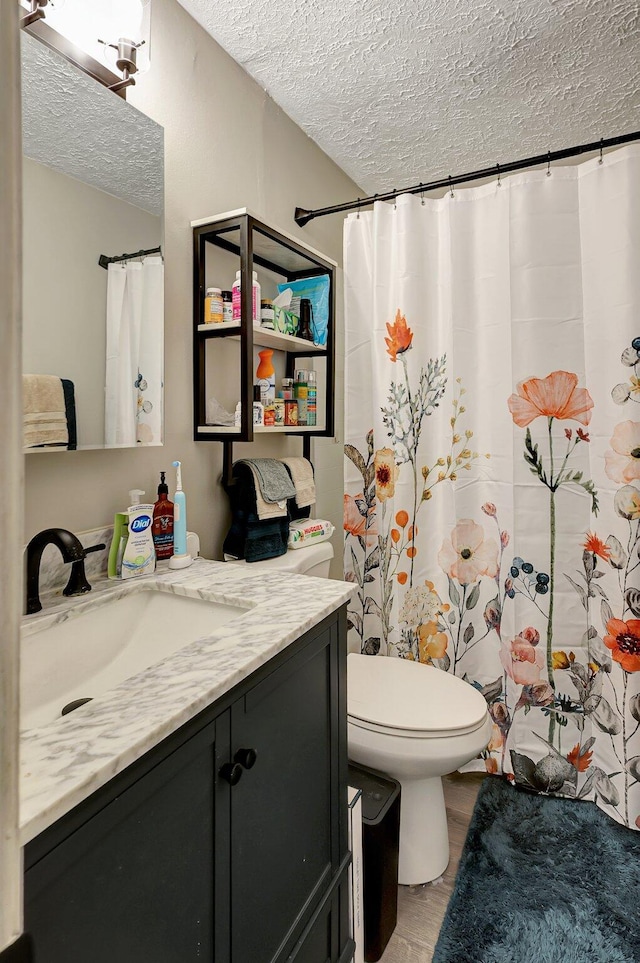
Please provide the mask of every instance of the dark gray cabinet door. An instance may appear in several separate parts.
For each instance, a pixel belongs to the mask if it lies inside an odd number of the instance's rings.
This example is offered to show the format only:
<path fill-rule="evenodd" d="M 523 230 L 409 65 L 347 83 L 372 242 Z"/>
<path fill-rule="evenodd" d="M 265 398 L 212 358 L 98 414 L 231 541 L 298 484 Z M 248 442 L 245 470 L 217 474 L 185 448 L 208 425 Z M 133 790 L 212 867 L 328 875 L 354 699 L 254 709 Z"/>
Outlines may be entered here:
<path fill-rule="evenodd" d="M 34 963 L 193 963 L 214 960 L 214 840 L 215 724 L 210 724 L 123 792 L 27 869 L 25 876 L 25 928 L 34 942 Z M 224 912 L 224 893 L 218 906 Z"/>
<path fill-rule="evenodd" d="M 325 629 L 301 651 L 231 706 L 231 736 L 232 756 L 243 759 L 242 751 L 255 750 L 255 762 L 231 790 L 231 934 L 233 963 L 264 963 L 287 958 L 305 919 L 331 881 L 339 853 L 337 823 L 340 805 L 337 787 L 337 737 L 338 645 L 336 623 Z"/>

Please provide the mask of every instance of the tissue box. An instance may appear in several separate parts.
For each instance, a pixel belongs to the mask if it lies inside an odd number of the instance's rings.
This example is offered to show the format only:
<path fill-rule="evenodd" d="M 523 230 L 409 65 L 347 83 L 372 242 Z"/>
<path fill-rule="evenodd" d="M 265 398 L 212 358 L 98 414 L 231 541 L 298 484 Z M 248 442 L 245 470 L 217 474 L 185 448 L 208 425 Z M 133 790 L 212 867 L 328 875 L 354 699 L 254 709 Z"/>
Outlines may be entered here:
<path fill-rule="evenodd" d="M 281 307 L 274 305 L 274 330 L 278 332 L 290 335 L 296 335 L 299 325 L 299 318 L 291 312 Z"/>

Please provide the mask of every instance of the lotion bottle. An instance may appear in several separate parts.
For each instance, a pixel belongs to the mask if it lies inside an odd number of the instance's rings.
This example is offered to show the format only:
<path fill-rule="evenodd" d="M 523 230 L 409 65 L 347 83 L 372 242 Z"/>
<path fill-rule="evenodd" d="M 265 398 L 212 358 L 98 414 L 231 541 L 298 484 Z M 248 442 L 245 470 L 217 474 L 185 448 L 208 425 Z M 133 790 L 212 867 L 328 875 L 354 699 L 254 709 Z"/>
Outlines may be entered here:
<path fill-rule="evenodd" d="M 154 505 L 152 530 L 156 556 L 157 560 L 169 559 L 173 553 L 174 531 L 174 504 L 168 498 L 168 487 L 165 481 L 165 471 L 160 471 L 160 483 L 158 487 L 158 499 Z"/>

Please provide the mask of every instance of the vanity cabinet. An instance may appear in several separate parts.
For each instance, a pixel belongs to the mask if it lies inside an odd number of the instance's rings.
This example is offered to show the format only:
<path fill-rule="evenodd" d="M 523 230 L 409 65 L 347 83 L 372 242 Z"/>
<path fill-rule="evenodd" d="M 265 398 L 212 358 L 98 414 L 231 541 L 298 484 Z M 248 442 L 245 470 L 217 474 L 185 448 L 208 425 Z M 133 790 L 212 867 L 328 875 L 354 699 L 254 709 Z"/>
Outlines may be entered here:
<path fill-rule="evenodd" d="M 194 439 L 223 441 L 226 469 L 231 467 L 233 441 L 253 441 L 256 434 L 297 434 L 303 437 L 305 456 L 309 455 L 310 437 L 334 435 L 335 303 L 335 262 L 302 242 L 262 222 L 245 208 L 192 222 L 194 249 L 193 341 L 194 351 Z M 252 415 L 253 391 L 256 368 L 255 348 L 272 348 L 278 376 L 293 377 L 297 369 L 314 369 L 318 379 L 317 423 L 313 425 L 254 426 Z M 323 275 L 328 279 L 328 310 L 326 330 L 316 343 L 287 333 L 266 329 L 253 321 L 253 289 L 251 281 L 254 270 L 260 281 L 262 298 L 278 296 L 277 284 Z M 240 319 L 221 323 L 204 323 L 205 294 L 209 286 L 231 289 L 236 269 L 241 271 Z M 213 424 L 207 420 L 207 402 L 213 394 L 227 410 L 233 411 L 237 402 L 242 401 L 241 423 L 238 427 Z M 226 350 L 233 344 L 235 351 Z"/>
<path fill-rule="evenodd" d="M 205 960 L 223 963 L 347 963 L 353 951 L 348 924 L 346 790 L 346 620 L 342 609 L 316 627 L 34 840 L 25 849 L 25 928 L 33 943 L 33 963 L 186 963 Z"/>

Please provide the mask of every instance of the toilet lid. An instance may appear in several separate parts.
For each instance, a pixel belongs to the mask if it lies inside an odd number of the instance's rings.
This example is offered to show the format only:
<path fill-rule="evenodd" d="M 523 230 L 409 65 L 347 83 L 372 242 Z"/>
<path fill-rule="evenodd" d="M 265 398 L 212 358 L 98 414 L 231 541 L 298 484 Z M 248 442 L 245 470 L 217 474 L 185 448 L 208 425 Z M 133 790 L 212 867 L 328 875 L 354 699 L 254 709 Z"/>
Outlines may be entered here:
<path fill-rule="evenodd" d="M 487 714 L 487 704 L 482 694 L 474 687 L 460 678 L 434 667 L 399 658 L 361 655 L 352 652 L 348 657 L 348 714 L 355 719 L 393 729 L 438 733 L 467 731 L 481 725 Z"/>

